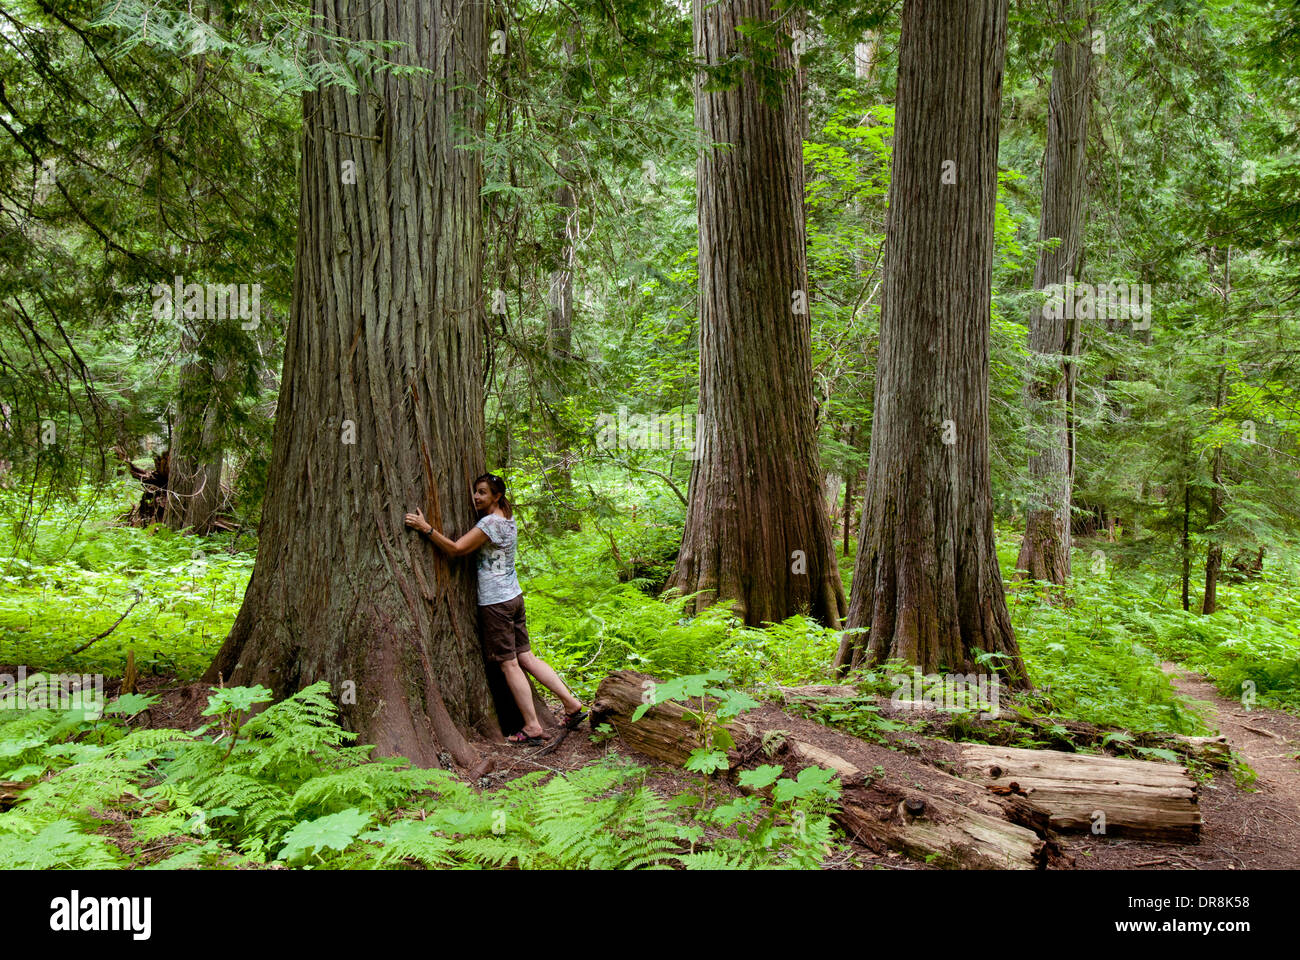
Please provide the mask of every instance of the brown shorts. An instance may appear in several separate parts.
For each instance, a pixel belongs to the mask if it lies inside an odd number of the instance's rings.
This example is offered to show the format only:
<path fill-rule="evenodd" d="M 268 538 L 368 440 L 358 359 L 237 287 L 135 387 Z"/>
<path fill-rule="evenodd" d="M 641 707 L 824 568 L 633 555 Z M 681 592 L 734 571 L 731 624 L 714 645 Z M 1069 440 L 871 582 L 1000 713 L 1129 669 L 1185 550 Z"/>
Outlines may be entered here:
<path fill-rule="evenodd" d="M 505 662 L 516 658 L 519 653 L 531 651 L 525 616 L 524 598 L 522 593 L 510 600 L 478 607 L 481 644 L 486 658 L 494 662 Z"/>

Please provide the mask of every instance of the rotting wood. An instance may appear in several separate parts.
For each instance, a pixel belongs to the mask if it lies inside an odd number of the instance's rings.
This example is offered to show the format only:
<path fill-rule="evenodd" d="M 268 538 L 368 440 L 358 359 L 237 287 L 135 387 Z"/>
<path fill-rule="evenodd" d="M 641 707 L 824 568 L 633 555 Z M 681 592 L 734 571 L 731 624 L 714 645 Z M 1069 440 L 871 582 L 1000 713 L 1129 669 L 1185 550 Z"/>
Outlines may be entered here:
<path fill-rule="evenodd" d="M 1128 747 L 1166 749 L 1188 758 L 1219 768 L 1227 768 L 1231 762 L 1231 748 L 1223 735 L 1196 737 L 1158 732 L 1133 732 L 1076 721 L 1029 715 L 1003 708 L 991 717 L 979 712 L 946 710 L 932 703 L 910 700 L 896 701 L 861 693 L 851 685 L 807 685 L 795 687 L 778 687 L 784 703 L 815 702 L 822 699 L 850 699 L 877 705 L 893 719 L 902 720 L 914 716 L 923 725 L 919 732 L 938 734 L 955 739 L 971 739 L 971 733 L 978 731 L 993 743 L 1000 734 L 997 724 L 1014 726 L 1048 744 L 1050 749 L 1071 751 L 1101 747 L 1110 734 L 1128 734 L 1130 738 L 1121 742 Z"/>
<path fill-rule="evenodd" d="M 1181 765 L 1151 761 L 973 744 L 962 747 L 963 772 L 985 783 L 990 789 L 1005 790 L 1020 796 L 1048 815 L 1052 831 L 1084 831 L 1170 842 L 1197 841 L 1201 823 L 1197 783 Z"/>
<path fill-rule="evenodd" d="M 836 820 L 849 836 L 878 851 L 894 850 L 943 868 L 986 869 L 1032 869 L 1044 866 L 1048 844 L 1026 825 L 1040 815 L 1018 797 L 999 798 L 976 784 L 925 766 L 923 773 L 928 781 L 942 784 L 949 797 L 868 777 L 848 759 L 789 735 L 774 749 L 771 760 L 782 764 L 791 777 L 804 767 L 815 765 L 835 770 L 840 776 L 842 789 Z M 669 702 L 653 706 L 635 723 L 630 717 L 641 704 L 647 676 L 630 671 L 619 671 L 600 683 L 591 713 L 593 727 L 608 722 L 626 746 L 652 758 L 681 766 L 697 744 L 697 723 L 680 704 Z M 724 725 L 736 743 L 727 752 L 732 774 L 770 761 L 762 748 L 764 730 L 739 719 Z"/>
<path fill-rule="evenodd" d="M 22 792 L 32 785 L 28 783 L 15 781 L 0 781 L 0 810 L 4 810 L 16 804 Z"/>

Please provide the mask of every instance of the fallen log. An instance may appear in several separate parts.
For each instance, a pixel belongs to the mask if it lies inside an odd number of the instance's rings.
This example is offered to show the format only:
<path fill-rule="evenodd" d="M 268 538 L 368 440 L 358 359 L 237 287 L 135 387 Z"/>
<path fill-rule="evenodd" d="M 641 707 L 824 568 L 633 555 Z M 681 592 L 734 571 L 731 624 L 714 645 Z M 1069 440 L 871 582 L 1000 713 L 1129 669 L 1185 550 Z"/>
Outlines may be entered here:
<path fill-rule="evenodd" d="M 963 772 L 986 784 L 989 789 L 1023 797 L 1030 806 L 1046 814 L 1052 831 L 1076 830 L 1172 842 L 1197 841 L 1201 823 L 1197 783 L 1182 765 L 1150 761 L 972 744 L 962 747 Z"/>
<path fill-rule="evenodd" d="M 638 752 L 676 766 L 682 766 L 698 745 L 698 723 L 686 715 L 686 708 L 675 702 L 666 702 L 653 707 L 633 724 L 630 716 L 642 703 L 647 683 L 654 683 L 653 678 L 633 671 L 617 671 L 602 681 L 590 711 L 590 724 L 593 729 L 603 723 L 609 723 L 627 745 Z M 750 729 L 738 723 L 722 724 L 737 745 L 753 739 Z M 742 754 L 734 747 L 727 751 L 729 760 L 734 764 L 742 761 Z"/>
<path fill-rule="evenodd" d="M 943 869 L 1036 869 L 1045 865 L 1046 844 L 1029 826 L 1037 820 L 1042 827 L 1047 822 L 1028 806 L 1018 811 L 1015 823 L 1005 817 L 1003 804 L 983 802 L 984 809 L 975 809 L 985 798 L 972 797 L 968 782 L 933 770 L 959 800 L 944 798 L 937 793 L 866 778 L 856 766 L 838 755 L 799 740 L 789 740 L 787 755 L 802 763 L 795 766 L 819 765 L 839 772 L 842 783 L 840 811 L 835 818 L 848 834 L 878 852 L 888 847 Z M 1010 803 L 1019 806 L 1018 797 Z"/>
<path fill-rule="evenodd" d="M 817 684 L 791 687 L 780 686 L 776 687 L 786 702 L 795 699 L 841 698 L 850 699 L 860 697 L 859 691 L 851 685 L 836 684 L 832 685 Z"/>
<path fill-rule="evenodd" d="M 741 717 L 724 726 L 734 743 L 727 751 L 731 774 L 770 761 L 780 762 L 791 778 L 803 767 L 818 765 L 837 771 L 842 788 L 836 820 L 848 835 L 876 851 L 894 850 L 943 868 L 988 869 L 1035 869 L 1045 865 L 1047 843 L 1024 823 L 1038 819 L 1044 828 L 1047 820 L 1019 797 L 998 798 L 976 783 L 955 777 L 916 761 L 907 761 L 917 774 L 895 782 L 879 775 L 869 776 L 842 755 L 769 727 L 765 730 Z M 679 703 L 669 702 L 653 706 L 636 722 L 630 721 L 652 677 L 621 670 L 601 682 L 591 709 L 592 725 L 610 724 L 626 746 L 652 758 L 681 766 L 699 744 L 699 724 Z M 827 736 L 857 743 L 848 737 L 827 731 Z M 912 785 L 918 782 L 928 783 L 928 791 Z M 1007 811 L 1016 808 L 1014 823 Z"/>
<path fill-rule="evenodd" d="M 1211 766 L 1227 769 L 1231 761 L 1231 750 L 1224 736 L 1195 737 L 1157 732 L 1130 732 L 1073 720 L 1061 720 L 1024 714 L 1004 708 L 991 716 L 972 711 L 947 710 L 933 703 L 915 700 L 893 700 L 861 693 L 850 685 L 808 685 L 795 687 L 778 687 L 784 703 L 795 705 L 807 704 L 829 699 L 854 700 L 878 705 L 882 716 L 895 720 L 914 722 L 920 732 L 968 741 L 977 736 L 987 742 L 1002 745 L 1017 735 L 1032 736 L 1048 744 L 1050 749 L 1072 751 L 1082 748 L 1151 748 L 1164 749 Z M 1123 740 L 1106 741 L 1107 735 L 1126 734 Z"/>
<path fill-rule="evenodd" d="M 7 809 L 15 804 L 24 790 L 32 784 L 15 781 L 0 781 L 0 810 Z"/>

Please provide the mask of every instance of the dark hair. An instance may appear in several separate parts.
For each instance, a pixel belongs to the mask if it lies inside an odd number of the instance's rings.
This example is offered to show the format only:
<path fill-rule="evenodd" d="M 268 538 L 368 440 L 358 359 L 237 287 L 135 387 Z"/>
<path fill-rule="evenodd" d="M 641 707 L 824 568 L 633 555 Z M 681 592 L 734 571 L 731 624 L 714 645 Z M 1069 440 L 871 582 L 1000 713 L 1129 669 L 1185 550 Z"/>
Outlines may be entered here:
<path fill-rule="evenodd" d="M 486 483 L 490 491 L 500 497 L 499 505 L 506 519 L 512 518 L 513 510 L 512 506 L 505 495 L 505 481 L 499 476 L 488 472 L 476 478 L 474 482 L 474 488 L 480 483 Z"/>

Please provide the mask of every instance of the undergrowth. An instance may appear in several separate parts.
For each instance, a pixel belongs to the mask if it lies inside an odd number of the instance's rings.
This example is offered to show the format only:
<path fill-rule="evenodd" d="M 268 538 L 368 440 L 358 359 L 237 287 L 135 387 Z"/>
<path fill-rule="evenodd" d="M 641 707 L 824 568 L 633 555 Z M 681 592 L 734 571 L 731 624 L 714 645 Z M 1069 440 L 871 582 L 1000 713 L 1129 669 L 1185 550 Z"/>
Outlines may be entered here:
<path fill-rule="evenodd" d="M 349 746 L 323 681 L 249 716 L 270 694 L 261 687 L 215 690 L 206 711 L 212 722 L 196 731 L 133 728 L 130 721 L 154 701 L 137 693 L 118 698 L 103 711 L 10 709 L 0 712 L 0 779 L 30 783 L 11 810 L 0 814 L 0 869 L 240 867 L 271 866 L 342 869 L 515 867 L 520 868 L 759 868 L 819 866 L 829 840 L 829 823 L 819 811 L 811 829 L 773 834 L 777 802 L 785 820 L 804 818 L 802 800 L 781 795 L 770 804 L 751 798 L 723 807 L 697 805 L 695 796 L 663 798 L 646 786 L 644 769 L 616 759 L 603 760 L 567 774 L 531 773 L 481 793 L 446 771 L 414 768 L 405 758 L 371 759 L 369 746 Z"/>

